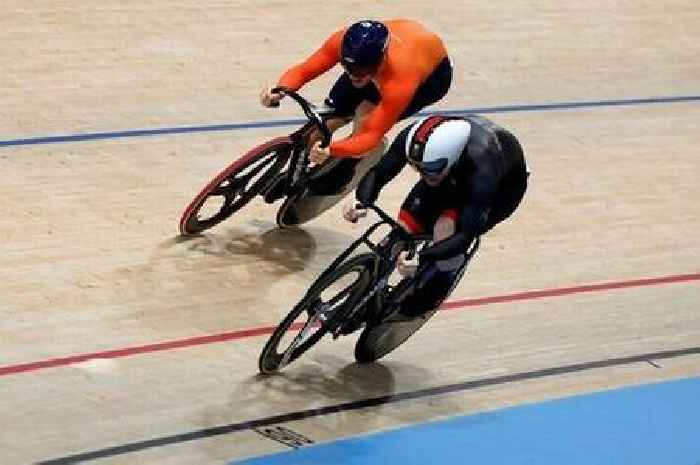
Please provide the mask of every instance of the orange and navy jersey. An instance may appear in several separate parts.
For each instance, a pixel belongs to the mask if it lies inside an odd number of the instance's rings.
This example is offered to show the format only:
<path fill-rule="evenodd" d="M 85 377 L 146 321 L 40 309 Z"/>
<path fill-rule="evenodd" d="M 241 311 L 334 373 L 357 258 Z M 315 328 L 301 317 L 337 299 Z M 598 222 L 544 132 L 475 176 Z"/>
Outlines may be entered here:
<path fill-rule="evenodd" d="M 403 111 L 407 108 L 419 86 L 424 82 L 447 55 L 446 48 L 440 38 L 420 24 L 411 20 L 400 19 L 384 21 L 390 33 L 389 43 L 385 58 L 373 80 L 381 94 L 381 100 L 374 110 L 369 114 L 359 129 L 352 135 L 344 139 L 333 142 L 330 146 L 331 155 L 338 157 L 358 157 L 374 148 L 399 119 Z M 331 35 L 321 47 L 303 62 L 288 69 L 279 80 L 278 84 L 296 90 L 333 67 L 340 62 L 342 39 L 346 29 L 342 29 Z"/>

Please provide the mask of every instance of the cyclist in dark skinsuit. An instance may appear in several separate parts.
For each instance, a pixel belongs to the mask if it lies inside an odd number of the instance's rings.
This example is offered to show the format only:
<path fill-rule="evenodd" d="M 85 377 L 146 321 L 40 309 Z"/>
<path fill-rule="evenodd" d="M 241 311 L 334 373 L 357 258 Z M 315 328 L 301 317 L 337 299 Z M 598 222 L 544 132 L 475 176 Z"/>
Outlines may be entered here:
<path fill-rule="evenodd" d="M 519 205 L 527 188 L 528 173 L 523 151 L 518 141 L 511 133 L 483 117 L 471 115 L 463 117 L 431 116 L 418 121 L 405 129 L 398 135 L 385 155 L 376 166 L 363 177 L 356 191 L 356 199 L 361 204 L 368 205 L 375 202 L 382 188 L 398 174 L 407 164 L 411 164 L 421 176 L 404 201 L 399 214 L 399 221 L 408 232 L 415 234 L 434 234 L 434 243 L 420 253 L 419 261 L 430 264 L 418 278 L 415 290 L 402 304 L 401 314 L 420 315 L 438 307 L 455 286 L 465 264 L 465 254 L 474 240 L 511 215 Z M 347 205 L 343 216 L 349 221 L 355 221 L 366 212 L 354 205 Z M 405 276 L 416 270 L 400 257 L 398 270 Z"/>

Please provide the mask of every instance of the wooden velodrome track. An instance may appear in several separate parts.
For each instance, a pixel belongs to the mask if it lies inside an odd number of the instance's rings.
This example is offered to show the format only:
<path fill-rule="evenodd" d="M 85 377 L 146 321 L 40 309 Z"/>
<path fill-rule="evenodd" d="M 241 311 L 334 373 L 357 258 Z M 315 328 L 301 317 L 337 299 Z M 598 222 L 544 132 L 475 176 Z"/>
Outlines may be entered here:
<path fill-rule="evenodd" d="M 450 94 L 437 108 L 449 110 L 508 105 L 693 96 L 700 94 L 700 13 L 694 1 L 642 2 L 599 0 L 574 4 L 543 0 L 503 2 L 449 1 L 308 1 L 295 6 L 281 1 L 106 0 L 101 2 L 5 0 L 0 26 L 3 69 L 0 78 L 1 259 L 0 302 L 0 464 L 96 459 L 100 463 L 217 464 L 286 448 L 255 430 L 282 425 L 317 442 L 450 416 L 599 390 L 700 374 L 700 183 L 700 105 L 697 101 L 591 106 L 553 111 L 512 111 L 491 116 L 521 137 L 533 173 L 526 199 L 515 217 L 487 236 L 469 272 L 452 297 L 450 311 L 442 311 L 404 347 L 372 367 L 352 364 L 353 338 L 320 345 L 277 377 L 257 377 L 256 359 L 269 333 L 320 271 L 362 230 L 342 223 L 336 208 L 299 231 L 274 230 L 274 208 L 259 202 L 210 232 L 186 242 L 177 237 L 177 222 L 184 207 L 209 178 L 248 148 L 291 129 L 287 127 L 102 139 L 49 144 L 7 143 L 34 137 L 284 119 L 299 116 L 291 103 L 274 112 L 257 106 L 259 87 L 275 80 L 284 67 L 308 54 L 334 28 L 358 18 L 417 17 L 445 38 L 457 72 Z M 414 179 L 408 172 L 386 190 L 382 204 L 395 210 Z M 303 89 L 306 96 L 321 100 L 336 71 Z"/>

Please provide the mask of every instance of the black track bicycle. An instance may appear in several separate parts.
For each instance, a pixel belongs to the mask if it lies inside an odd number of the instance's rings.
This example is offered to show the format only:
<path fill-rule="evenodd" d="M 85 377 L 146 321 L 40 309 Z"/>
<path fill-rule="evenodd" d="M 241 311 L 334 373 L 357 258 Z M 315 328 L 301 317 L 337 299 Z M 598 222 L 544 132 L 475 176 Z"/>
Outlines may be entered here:
<path fill-rule="evenodd" d="M 331 138 L 331 133 L 325 123 L 334 114 L 331 108 L 317 108 L 296 92 L 283 87 L 276 87 L 272 92 L 285 94 L 294 100 L 301 108 L 308 120 L 304 125 L 289 135 L 275 138 L 254 148 L 228 166 L 212 179 L 188 205 L 180 219 L 179 230 L 182 235 L 192 235 L 200 233 L 222 222 L 241 209 L 258 195 L 264 195 L 279 181 L 285 185 L 284 201 L 278 210 L 276 220 L 279 227 L 284 228 L 298 226 L 316 217 L 334 205 L 356 186 L 360 179 L 382 155 L 381 150 L 356 165 L 352 179 L 336 191 L 330 192 L 314 189 L 314 181 L 327 176 L 340 161 L 336 159 L 330 159 L 321 165 L 310 167 L 308 137 L 316 127 L 322 134 L 322 147 L 327 146 Z"/>
<path fill-rule="evenodd" d="M 365 233 L 348 247 L 313 283 L 304 296 L 281 322 L 263 348 L 258 363 L 259 371 L 264 374 L 274 373 L 298 358 L 328 333 L 335 338 L 363 329 L 355 347 L 355 359 L 361 363 L 373 362 L 385 356 L 398 347 L 427 322 L 437 309 L 419 316 L 410 316 L 400 312 L 402 300 L 412 292 L 418 279 L 426 279 L 425 264 L 420 265 L 413 277 L 401 279 L 394 284 L 399 251 L 407 251 L 409 259 L 432 242 L 432 236 L 415 236 L 408 233 L 394 220 L 376 205 L 366 206 L 379 216 L 380 220 L 369 227 Z M 455 284 L 459 281 L 469 261 L 477 251 L 480 243 L 478 237 L 466 253 L 466 259 L 458 274 Z M 380 240 L 374 240 L 375 234 L 382 227 L 390 231 Z M 369 252 L 355 253 L 363 244 L 369 248 Z"/>

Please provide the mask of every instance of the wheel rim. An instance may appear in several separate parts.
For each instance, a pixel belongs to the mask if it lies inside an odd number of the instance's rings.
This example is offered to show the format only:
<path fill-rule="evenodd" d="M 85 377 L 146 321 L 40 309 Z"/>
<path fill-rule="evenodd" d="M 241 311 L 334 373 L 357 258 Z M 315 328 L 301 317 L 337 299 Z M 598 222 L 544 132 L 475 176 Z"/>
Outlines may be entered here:
<path fill-rule="evenodd" d="M 261 369 L 265 372 L 271 372 L 279 370 L 296 359 L 320 339 L 325 333 L 334 328 L 338 321 L 343 320 L 346 311 L 350 309 L 357 301 L 356 291 L 362 286 L 366 285 L 366 269 L 361 266 L 357 266 L 344 273 L 331 282 L 324 285 L 322 289 L 305 298 L 302 303 L 280 326 L 286 328 L 278 334 L 276 339 L 269 342 L 261 362 Z"/>

